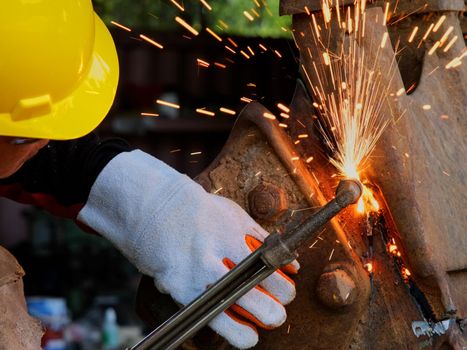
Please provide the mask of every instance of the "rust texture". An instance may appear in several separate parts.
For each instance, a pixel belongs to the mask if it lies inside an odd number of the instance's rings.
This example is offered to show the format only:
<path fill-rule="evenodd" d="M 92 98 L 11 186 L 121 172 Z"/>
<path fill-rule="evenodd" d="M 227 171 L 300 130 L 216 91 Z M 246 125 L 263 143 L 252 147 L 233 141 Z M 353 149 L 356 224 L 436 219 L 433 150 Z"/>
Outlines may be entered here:
<path fill-rule="evenodd" d="M 427 16 L 434 22 L 442 15 L 425 11 L 462 11 L 463 3 L 456 1 L 428 1 L 425 7 L 389 26 L 368 27 L 363 44 L 368 55 L 374 55 L 384 31 L 388 30 L 393 46 L 399 41 L 407 52 L 398 59 L 399 70 L 393 78 L 385 77 L 394 92 L 404 87 L 412 93 L 390 99 L 385 109 L 388 119 L 400 115 L 383 136 L 368 171 L 388 229 L 393 234 L 404 259 L 438 319 L 449 317 L 465 318 L 467 311 L 467 255 L 465 201 L 465 143 L 467 95 L 465 64 L 455 70 L 444 70 L 444 65 L 466 48 L 460 39 L 448 53 L 437 52 L 429 57 L 427 51 L 439 37 L 434 36 L 419 49 L 407 42 L 408 33 L 417 24 L 423 36 Z M 362 239 L 363 220 L 348 209 L 325 228 L 317 241 L 299 250 L 302 269 L 295 279 L 297 286 L 297 299 L 287 308 L 288 318 L 285 325 L 274 331 L 261 332 L 257 349 L 463 349 L 465 340 L 458 327 L 451 328 L 446 335 L 433 338 L 424 337 L 416 338 L 411 329 L 412 321 L 424 319 L 419 307 L 409 292 L 379 233 L 374 238 L 374 272 L 370 281 L 362 263 L 366 249 Z M 338 180 L 331 175 L 336 171 L 329 163 L 325 148 L 315 127 L 319 117 L 312 105 L 306 83 L 299 80 L 292 103 L 287 134 L 276 122 L 262 117 L 266 109 L 258 103 L 251 103 L 243 110 L 222 152 L 196 180 L 207 190 L 230 198 L 251 213 L 266 230 L 283 232 L 298 224 L 317 207 L 332 197 Z M 294 13 L 293 24 L 297 44 L 303 53 L 308 48 L 312 54 L 321 54 L 310 38 L 309 16 L 303 13 L 304 6 L 317 11 L 318 1 L 281 1 L 281 13 Z M 155 290 L 152 281 L 146 278 L 146 295 L 139 303 L 152 327 L 169 317 L 177 308 L 166 295 L 164 300 Z M 228 345 L 207 329 L 183 346 L 187 349 L 229 349 Z M 446 20 L 438 31 L 441 36 L 449 26 L 453 26 L 455 35 L 462 36 L 457 12 L 446 12 Z M 395 55 L 392 46 L 387 45 L 376 68 L 383 72 Z M 417 1 L 397 1 L 401 14 L 411 11 L 421 3 Z M 338 37 L 331 26 L 326 34 L 332 46 L 337 47 L 346 38 Z M 367 15 L 382 18 L 382 8 L 368 9 Z M 305 133 L 310 136 L 294 145 L 299 135 Z M 301 55 L 301 64 L 309 65 L 308 55 Z M 316 17 L 319 23 L 322 17 L 317 13 Z"/>
<path fill-rule="evenodd" d="M 0 349 L 32 350 L 41 349 L 41 339 L 43 334 L 43 330 L 39 321 L 28 314 L 24 294 L 22 277 L 24 276 L 24 271 L 13 256 L 7 250 L 0 246 L 0 309 L 2 313 L 2 317 L 0 317 Z"/>
<path fill-rule="evenodd" d="M 270 221 L 274 221 L 280 217 L 287 209 L 287 199 L 284 190 L 275 185 L 267 183 L 261 183 L 248 193 L 248 206 L 250 214 L 253 218 L 259 221 L 263 220 Z"/>
<path fill-rule="evenodd" d="M 440 52 L 430 55 L 426 53 L 451 25 L 454 29 L 454 36 L 463 37 L 457 12 L 443 13 L 415 14 L 392 24 L 388 29 L 393 46 L 405 49 L 398 61 L 399 71 L 394 79 L 386 78 L 387 84 L 391 84 L 391 90 L 397 91 L 404 86 L 410 93 L 391 99 L 385 108 L 387 118 L 396 118 L 384 135 L 373 158 L 371 173 L 372 181 L 380 187 L 380 199 L 386 200 L 388 223 L 420 287 L 429 301 L 438 320 L 446 317 L 465 318 L 467 313 L 466 293 L 467 289 L 467 273 L 465 201 L 465 174 L 467 169 L 461 157 L 467 152 L 463 136 L 466 130 L 467 92 L 465 81 L 467 77 L 465 65 L 447 71 L 443 67 L 466 48 L 461 40 L 448 53 Z M 376 270 L 375 279 L 376 304 L 383 298 L 386 307 L 371 305 L 369 319 L 373 331 L 361 337 L 356 348 L 363 348 L 367 343 L 391 344 L 389 338 L 376 338 L 372 336 L 379 327 L 377 313 L 387 309 L 391 322 L 391 330 L 385 330 L 386 334 L 414 337 L 406 334 L 411 322 L 417 317 L 417 312 L 404 312 L 397 303 L 408 303 L 401 294 L 383 287 L 390 287 L 391 272 L 386 268 Z M 321 54 L 310 39 L 309 17 L 303 14 L 294 16 L 294 29 L 297 33 L 297 44 L 303 53 L 307 48 L 315 55 Z M 421 28 L 421 37 L 429 24 L 438 20 L 442 14 L 447 17 L 440 29 L 419 49 L 406 41 L 410 32 L 416 24 Z M 373 55 L 386 27 L 376 26 L 367 29 L 366 33 L 371 33 L 363 43 L 367 54 Z M 384 71 L 384 67 L 388 67 L 394 55 L 392 47 L 386 47 L 386 51 L 378 63 L 377 69 Z M 446 337 L 452 347 L 461 348 L 459 331 L 453 328 Z M 331 42 L 337 47 L 344 39 L 336 36 L 336 31 L 331 28 L 328 34 Z M 424 340 L 418 345 L 438 347 L 444 342 L 441 337 L 435 341 Z M 297 148 L 303 157 L 309 157 L 310 146 L 300 145 Z M 383 247 L 376 265 L 389 266 L 391 262 L 385 261 Z M 382 8 L 368 10 L 367 15 L 382 16 Z M 308 54 L 301 57 L 301 64 L 309 65 Z M 311 133 L 314 128 L 302 120 Z M 308 116 L 314 114 L 313 108 L 309 108 Z M 301 125 L 295 124 L 295 129 L 300 129 Z M 413 348 L 406 343 L 404 348 Z M 421 38 L 415 38 L 417 45 Z M 322 19 L 317 15 L 318 23 Z"/>
<path fill-rule="evenodd" d="M 388 3 L 391 10 L 396 9 L 394 16 L 401 17 L 406 16 L 409 14 L 415 14 L 442 11 L 463 11 L 465 5 L 463 0 L 391 0 L 387 1 L 383 0 L 378 0 L 376 1 L 367 1 L 367 7 L 384 7 Z M 280 15 L 293 15 L 302 13 L 306 13 L 305 6 L 311 12 L 319 12 L 322 8 L 322 0 L 280 0 Z M 339 5 L 353 5 L 354 0 L 340 0 Z M 334 7 L 336 2 L 333 2 Z"/>
<path fill-rule="evenodd" d="M 361 220 L 355 218 L 355 213 L 347 211 L 325 229 L 316 242 L 299 250 L 302 269 L 295 279 L 297 286 L 297 296 L 295 301 L 287 307 L 288 321 L 279 329 L 266 332 L 262 331 L 257 349 L 363 349 L 367 348 L 386 349 L 412 349 L 425 348 L 430 339 L 414 337 L 411 328 L 411 322 L 423 318 L 401 279 L 381 239 L 376 239 L 374 263 L 376 267 L 371 291 L 367 274 L 362 268 L 361 257 L 364 251 L 361 238 Z M 303 85 L 298 83 L 291 107 L 291 117 L 298 121 L 291 126 L 290 135 L 286 135 L 276 122 L 262 117 L 266 108 L 256 103 L 250 104 L 241 114 L 224 149 L 213 163 L 197 179 L 208 191 L 217 192 L 232 199 L 248 210 L 248 196 L 256 188 L 265 183 L 281 188 L 285 192 L 288 204 L 286 212 L 275 222 L 262 222 L 263 227 L 270 231 L 284 231 L 296 225 L 319 204 L 318 198 L 330 198 L 337 184 L 330 181 L 331 169 L 311 121 L 312 107 Z M 170 297 L 158 295 L 151 280 L 146 278 L 146 299 L 139 304 L 153 327 L 160 323 L 177 310 Z M 346 285 L 350 292 L 346 304 L 341 306 L 323 301 L 325 293 L 332 293 L 338 287 L 329 282 L 327 291 L 321 288 L 322 276 L 334 272 L 338 274 L 339 283 Z M 226 349 L 231 348 L 212 332 L 206 329 L 185 345 L 184 349 Z M 310 174 L 306 178 L 313 182 L 309 188 L 302 182 L 303 189 L 297 184 L 292 159 L 297 153 L 315 158 L 308 164 L 303 164 L 302 172 Z M 305 130 L 310 133 L 310 137 L 294 148 L 290 142 Z M 339 238 L 342 233 L 347 238 L 344 246 Z M 437 344 L 445 344 L 445 340 L 437 339 Z M 430 342 L 430 348 L 438 349 Z"/>
<path fill-rule="evenodd" d="M 346 348 L 351 344 L 352 336 L 358 326 L 358 321 L 368 302 L 369 287 L 367 274 L 362 268 L 357 255 L 350 247 L 339 220 L 335 220 L 321 233 L 319 241 L 312 247 L 303 247 L 299 252 L 302 273 L 297 276 L 296 280 L 298 291 L 296 300 L 287 308 L 288 319 L 285 325 L 276 330 L 262 334 L 258 349 L 309 348 L 317 349 Z M 296 225 L 326 200 L 320 186 L 306 164 L 300 159 L 296 159 L 297 154 L 287 134 L 278 126 L 278 122 L 264 118 L 265 107 L 253 102 L 244 109 L 226 145 L 220 155 L 206 171 L 198 177 L 201 183 L 211 183 L 210 191 L 222 188 L 221 194 L 230 198 L 246 208 L 247 196 L 250 191 L 263 182 L 271 183 L 281 187 L 286 193 L 288 204 L 288 211 L 274 224 L 262 222 L 263 227 L 268 230 L 282 232 Z M 355 286 L 352 297 L 356 301 L 336 314 L 317 297 L 317 281 L 328 265 L 336 263 L 345 267 Z M 338 340 L 332 335 L 337 333 L 342 335 Z M 330 193 L 335 189 L 329 188 Z"/>
<path fill-rule="evenodd" d="M 355 300 L 357 292 L 355 283 L 352 278 L 343 268 L 337 267 L 335 269 L 323 273 L 319 278 L 317 285 L 317 290 L 316 292 L 318 297 L 322 303 L 334 309 L 338 309 L 353 304 Z"/>
<path fill-rule="evenodd" d="M 398 275 L 396 268 L 379 235 L 375 239 L 375 258 L 373 262 L 375 266 L 370 298 L 366 300 L 366 307 L 359 320 L 357 328 L 351 337 L 351 341 L 348 348 L 355 349 L 416 349 L 428 339 L 417 339 L 413 334 L 411 328 L 411 321 L 423 318 L 403 282 Z M 310 136 L 294 147 L 304 158 L 313 157 L 313 161 L 309 165 L 310 170 L 326 196 L 331 196 L 337 181 L 333 184 L 331 176 L 335 171 L 328 162 L 316 128 L 315 118 L 310 118 L 315 112 L 303 84 L 299 82 L 293 99 L 291 115 L 297 123 L 290 123 L 290 136 L 292 140 L 297 139 L 298 135 L 307 132 Z M 338 220 L 345 226 L 345 232 L 355 253 L 362 257 L 366 251 L 362 243 L 363 222 L 362 218 L 356 218 L 354 212 L 348 211 Z M 323 268 L 323 273 L 331 272 L 337 270 L 344 270 L 348 275 L 353 276 L 346 265 L 331 261 Z M 297 344 L 293 338 L 289 340 L 291 349 L 314 349 L 315 343 L 311 343 L 309 347 Z M 313 323 L 304 316 L 302 327 L 326 327 L 323 325 Z M 347 349 L 339 344 L 330 345 L 329 349 Z M 314 296 L 319 301 L 319 289 Z M 324 254 L 319 258 L 326 259 L 330 258 Z M 340 313 L 328 307 L 329 312 Z M 383 207 L 383 213 L 388 214 L 387 208 Z M 298 288 L 297 296 L 304 292 Z M 311 249 L 321 249 L 318 244 Z M 339 334 L 339 329 L 334 329 L 335 334 Z"/>

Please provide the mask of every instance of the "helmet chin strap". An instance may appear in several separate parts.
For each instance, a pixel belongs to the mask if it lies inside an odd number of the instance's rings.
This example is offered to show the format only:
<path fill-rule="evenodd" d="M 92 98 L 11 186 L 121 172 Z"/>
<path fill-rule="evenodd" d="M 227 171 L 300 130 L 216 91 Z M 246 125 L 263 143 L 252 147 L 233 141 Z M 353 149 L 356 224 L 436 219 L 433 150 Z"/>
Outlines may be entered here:
<path fill-rule="evenodd" d="M 12 145 L 21 145 L 32 144 L 40 141 L 42 139 L 30 138 L 13 138 L 8 142 Z"/>

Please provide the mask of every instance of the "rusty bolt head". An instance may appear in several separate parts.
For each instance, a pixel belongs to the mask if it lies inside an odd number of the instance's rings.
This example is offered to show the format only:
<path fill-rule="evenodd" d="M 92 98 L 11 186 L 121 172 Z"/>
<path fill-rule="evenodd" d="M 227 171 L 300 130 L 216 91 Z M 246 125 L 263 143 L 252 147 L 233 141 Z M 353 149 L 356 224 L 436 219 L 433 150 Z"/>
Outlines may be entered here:
<path fill-rule="evenodd" d="M 279 218 L 287 208 L 287 199 L 284 190 L 277 186 L 267 183 L 263 183 L 256 186 L 248 195 L 248 205 L 251 216 L 256 219 L 269 221 L 273 221 Z"/>
<path fill-rule="evenodd" d="M 337 268 L 336 270 L 324 273 L 320 276 L 316 290 L 318 297 L 323 304 L 334 309 L 353 304 L 356 298 L 357 290 L 355 283 L 346 271 Z"/>

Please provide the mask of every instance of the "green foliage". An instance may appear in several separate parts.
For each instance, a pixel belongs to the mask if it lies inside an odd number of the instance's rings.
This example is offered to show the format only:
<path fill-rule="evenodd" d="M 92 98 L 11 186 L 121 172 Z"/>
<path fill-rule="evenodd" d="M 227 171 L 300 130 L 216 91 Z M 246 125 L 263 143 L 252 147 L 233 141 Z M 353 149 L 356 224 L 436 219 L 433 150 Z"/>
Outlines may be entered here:
<path fill-rule="evenodd" d="M 277 37 L 289 37 L 290 33 L 284 31 L 282 28 L 289 29 L 291 22 L 290 16 L 279 17 L 278 12 L 279 0 L 245 0 L 211 0 L 213 10 L 207 17 L 209 25 L 213 28 L 217 26 L 217 29 L 223 28 L 222 21 L 229 26 L 226 30 L 229 34 L 234 34 L 246 36 Z M 243 14 L 245 10 L 255 19 L 251 21 Z M 260 4 L 260 8 L 256 4 L 256 2 Z"/>
<path fill-rule="evenodd" d="M 212 12 L 203 6 L 199 0 L 192 0 L 188 1 L 178 0 L 176 1 L 184 6 L 185 11 L 181 11 L 168 0 L 93 0 L 96 12 L 102 17 L 107 24 L 112 20 L 133 28 L 152 30 L 179 30 L 179 26 L 173 19 L 178 15 L 196 28 L 207 26 L 219 33 L 248 36 L 275 37 L 290 37 L 290 33 L 282 28 L 289 28 L 291 21 L 290 16 L 279 17 L 278 12 L 279 0 L 205 0 L 212 8 Z M 255 19 L 251 22 L 244 14 L 245 10 Z"/>

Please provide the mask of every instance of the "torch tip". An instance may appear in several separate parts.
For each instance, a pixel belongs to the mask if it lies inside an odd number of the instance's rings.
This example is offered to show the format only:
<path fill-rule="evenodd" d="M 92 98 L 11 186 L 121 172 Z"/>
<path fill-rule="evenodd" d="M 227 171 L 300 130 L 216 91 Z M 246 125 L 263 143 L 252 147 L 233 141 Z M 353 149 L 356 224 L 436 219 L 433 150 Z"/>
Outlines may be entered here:
<path fill-rule="evenodd" d="M 363 186 L 361 182 L 357 179 L 345 179 L 341 180 L 336 190 L 336 200 L 342 208 L 347 207 L 348 205 L 357 203 L 357 202 L 363 193 Z"/>

